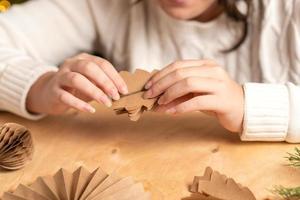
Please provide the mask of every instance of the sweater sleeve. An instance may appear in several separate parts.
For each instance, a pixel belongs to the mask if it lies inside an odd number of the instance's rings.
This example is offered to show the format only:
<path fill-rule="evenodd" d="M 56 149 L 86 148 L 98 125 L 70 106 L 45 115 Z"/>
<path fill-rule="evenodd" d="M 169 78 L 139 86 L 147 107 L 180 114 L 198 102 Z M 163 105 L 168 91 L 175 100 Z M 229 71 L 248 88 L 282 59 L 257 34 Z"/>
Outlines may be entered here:
<path fill-rule="evenodd" d="M 245 101 L 244 112 L 244 116 L 243 131 L 241 134 L 241 139 L 244 141 L 285 141 L 287 134 L 289 123 L 289 96 L 287 87 L 285 85 L 277 84 L 251 83 L 246 83 L 244 86 Z"/>
<path fill-rule="evenodd" d="M 56 71 L 58 64 L 68 57 L 72 56 L 79 52 L 89 52 L 93 51 L 93 45 L 96 37 L 96 33 L 94 25 L 87 0 L 80 0 L 76 1 L 68 0 L 40 0 L 38 1 L 32 1 L 12 7 L 9 11 L 0 15 L 0 110 L 8 111 L 29 119 L 39 119 L 42 115 L 33 115 L 26 110 L 26 98 L 32 84 L 42 75 L 50 71 Z"/>
<path fill-rule="evenodd" d="M 290 82 L 284 85 L 280 84 L 248 83 L 244 85 L 245 99 L 245 103 L 244 124 L 243 131 L 240 138 L 244 141 L 286 141 L 290 143 L 300 143 L 300 87 Z"/>
<path fill-rule="evenodd" d="M 292 143 L 300 143 L 300 85 L 295 84 L 300 82 L 300 1 L 290 0 L 286 2 L 285 10 L 291 10 L 287 14 L 280 12 L 285 17 L 282 36 L 279 42 L 283 42 L 284 46 L 278 55 L 282 57 L 284 67 L 289 69 L 289 78 L 290 82 L 283 84 L 261 83 L 247 83 L 244 85 L 245 101 L 244 126 L 241 135 L 241 139 L 245 141 L 286 141 Z M 279 11 L 284 7 L 277 6 Z M 280 5 L 273 1 L 274 5 Z M 274 10 L 277 7 L 273 7 Z"/>

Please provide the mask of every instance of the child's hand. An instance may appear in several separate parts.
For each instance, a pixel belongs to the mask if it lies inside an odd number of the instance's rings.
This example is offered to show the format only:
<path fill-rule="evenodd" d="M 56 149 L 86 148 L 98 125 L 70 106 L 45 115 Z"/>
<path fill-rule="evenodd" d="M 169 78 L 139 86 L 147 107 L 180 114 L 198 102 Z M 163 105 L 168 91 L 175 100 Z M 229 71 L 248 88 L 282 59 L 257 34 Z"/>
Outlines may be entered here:
<path fill-rule="evenodd" d="M 123 94 L 127 94 L 127 88 L 126 84 L 112 65 L 107 61 L 98 57 L 86 54 L 81 54 L 72 58 L 68 59 L 63 63 L 58 72 L 48 73 L 44 75 L 33 85 L 28 94 L 27 99 L 27 110 L 34 113 L 59 114 L 64 112 L 70 108 L 93 113 L 95 110 L 88 102 L 94 100 L 107 106 L 111 107 L 111 98 L 117 101 L 120 97 L 119 92 Z"/>
<path fill-rule="evenodd" d="M 158 102 L 160 105 L 157 111 L 164 111 L 168 113 L 173 114 L 195 111 L 202 111 L 212 113 L 215 115 L 223 126 L 230 131 L 237 132 L 241 130 L 244 110 L 244 96 L 242 87 L 231 79 L 225 71 L 213 61 L 209 60 L 191 60 L 189 61 L 178 61 L 168 66 L 159 72 L 150 80 L 146 86 L 146 89 L 150 89 L 145 94 L 145 98 L 155 97 L 162 94 Z"/>

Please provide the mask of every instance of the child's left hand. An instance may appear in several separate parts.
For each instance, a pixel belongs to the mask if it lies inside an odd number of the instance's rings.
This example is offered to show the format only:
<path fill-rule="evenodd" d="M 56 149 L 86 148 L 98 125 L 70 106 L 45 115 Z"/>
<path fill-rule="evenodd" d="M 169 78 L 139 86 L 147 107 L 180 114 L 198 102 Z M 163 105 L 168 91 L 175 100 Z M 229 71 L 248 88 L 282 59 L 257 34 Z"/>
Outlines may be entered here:
<path fill-rule="evenodd" d="M 241 132 L 244 112 L 244 95 L 242 86 L 237 83 L 230 78 L 226 71 L 213 61 L 209 60 L 188 60 L 186 61 L 178 61 L 173 63 L 154 75 L 152 79 L 146 85 L 146 89 L 150 89 L 145 94 L 144 98 L 150 98 L 158 96 L 162 94 L 158 102 L 159 104 L 158 111 L 162 111 L 171 114 L 176 114 L 194 111 L 202 111 L 212 113 L 215 115 L 223 127 L 233 132 Z"/>

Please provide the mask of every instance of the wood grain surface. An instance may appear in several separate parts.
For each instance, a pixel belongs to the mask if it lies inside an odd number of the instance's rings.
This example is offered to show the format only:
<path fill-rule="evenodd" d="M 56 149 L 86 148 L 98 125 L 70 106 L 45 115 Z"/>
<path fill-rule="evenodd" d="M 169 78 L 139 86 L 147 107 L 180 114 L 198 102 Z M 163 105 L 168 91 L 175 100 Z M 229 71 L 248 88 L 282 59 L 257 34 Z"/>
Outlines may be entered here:
<path fill-rule="evenodd" d="M 216 120 L 200 113 L 196 113 L 179 116 L 170 116 L 153 113 L 147 113 L 137 122 L 132 122 L 125 116 L 115 116 L 114 111 L 97 106 L 97 114 L 87 114 L 72 112 L 62 116 L 52 116 L 36 122 L 23 119 L 7 113 L 0 113 L 0 124 L 11 122 L 19 123 L 29 128 L 34 136 L 35 152 L 32 162 L 21 170 L 9 172 L 0 169 L 0 196 L 6 191 L 14 189 L 20 183 L 28 184 L 34 181 L 36 177 L 52 174 L 61 168 L 73 170 L 83 165 L 92 170 L 100 166 L 107 172 L 116 171 L 123 176 L 132 176 L 138 181 L 142 181 L 147 189 L 151 191 L 154 199 L 178 200 L 189 195 L 187 187 L 193 180 L 194 175 L 202 175 L 206 167 L 210 166 L 250 188 L 259 200 L 269 195 L 273 185 L 295 186 L 300 184 L 300 171 L 287 166 L 284 158 L 287 151 L 292 152 L 296 145 L 284 143 L 252 143 L 241 142 L 237 134 L 228 133 L 218 124 Z"/>

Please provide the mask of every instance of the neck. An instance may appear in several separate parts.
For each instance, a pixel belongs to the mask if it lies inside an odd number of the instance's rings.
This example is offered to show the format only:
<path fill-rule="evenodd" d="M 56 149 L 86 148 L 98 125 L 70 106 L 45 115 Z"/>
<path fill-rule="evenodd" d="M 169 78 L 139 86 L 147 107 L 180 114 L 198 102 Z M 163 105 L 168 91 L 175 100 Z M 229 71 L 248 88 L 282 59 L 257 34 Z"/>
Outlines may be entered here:
<path fill-rule="evenodd" d="M 201 22 L 208 22 L 215 19 L 216 18 L 222 13 L 223 13 L 224 9 L 223 6 L 220 5 L 217 0 L 206 10 L 206 11 L 197 17 L 193 19 Z"/>

